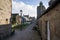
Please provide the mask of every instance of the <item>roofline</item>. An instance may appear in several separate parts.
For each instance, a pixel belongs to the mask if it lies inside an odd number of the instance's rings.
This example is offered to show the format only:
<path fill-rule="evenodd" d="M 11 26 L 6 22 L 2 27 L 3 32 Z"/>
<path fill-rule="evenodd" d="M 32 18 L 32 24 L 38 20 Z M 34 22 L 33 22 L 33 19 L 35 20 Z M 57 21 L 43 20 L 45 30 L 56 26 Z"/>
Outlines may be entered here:
<path fill-rule="evenodd" d="M 14 14 L 20 14 L 18 13 L 11 13 Z"/>
<path fill-rule="evenodd" d="M 11 14 L 14 15 L 16 14 Z M 18 13 L 17 15 L 19 15 Z"/>
<path fill-rule="evenodd" d="M 55 7 L 56 7 L 56 5 L 60 3 L 60 0 L 56 0 L 51 6 L 47 8 L 47 9 L 38 19 L 49 12 L 49 11 Z"/>

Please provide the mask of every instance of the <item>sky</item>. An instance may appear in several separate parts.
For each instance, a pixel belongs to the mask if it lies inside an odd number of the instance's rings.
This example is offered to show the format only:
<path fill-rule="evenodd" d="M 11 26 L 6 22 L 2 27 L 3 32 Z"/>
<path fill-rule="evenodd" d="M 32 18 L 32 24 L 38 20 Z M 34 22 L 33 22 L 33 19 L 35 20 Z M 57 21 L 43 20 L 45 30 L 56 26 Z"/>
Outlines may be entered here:
<path fill-rule="evenodd" d="M 12 0 L 12 13 L 19 13 L 20 16 L 20 10 L 24 11 L 23 12 L 22 11 L 23 15 L 28 15 L 32 17 L 35 17 L 36 19 L 37 15 L 37 6 L 39 6 L 40 1 L 42 1 L 44 6 L 47 8 L 48 8 L 48 4 L 49 0 Z"/>

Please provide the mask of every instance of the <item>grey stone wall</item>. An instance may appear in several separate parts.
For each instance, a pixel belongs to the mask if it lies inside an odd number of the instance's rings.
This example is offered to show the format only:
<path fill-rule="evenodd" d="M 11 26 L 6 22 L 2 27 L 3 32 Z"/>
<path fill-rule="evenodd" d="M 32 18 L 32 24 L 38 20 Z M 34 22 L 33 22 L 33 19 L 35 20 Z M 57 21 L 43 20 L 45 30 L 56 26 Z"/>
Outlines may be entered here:
<path fill-rule="evenodd" d="M 5 36 L 10 35 L 12 30 L 11 29 L 11 24 L 8 24 L 4 25 L 0 25 L 0 36 Z"/>

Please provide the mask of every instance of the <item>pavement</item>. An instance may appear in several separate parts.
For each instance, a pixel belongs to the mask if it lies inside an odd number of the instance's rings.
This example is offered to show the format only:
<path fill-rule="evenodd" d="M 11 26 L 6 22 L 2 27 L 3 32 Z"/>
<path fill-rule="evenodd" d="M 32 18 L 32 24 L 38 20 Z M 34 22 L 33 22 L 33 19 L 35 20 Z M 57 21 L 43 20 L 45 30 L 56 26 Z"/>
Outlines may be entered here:
<path fill-rule="evenodd" d="M 40 37 L 36 31 L 32 30 L 34 25 L 36 25 L 34 23 L 32 24 L 26 28 L 27 29 L 21 30 L 21 31 L 16 29 L 15 32 L 16 33 L 12 36 L 4 40 L 40 40 Z"/>

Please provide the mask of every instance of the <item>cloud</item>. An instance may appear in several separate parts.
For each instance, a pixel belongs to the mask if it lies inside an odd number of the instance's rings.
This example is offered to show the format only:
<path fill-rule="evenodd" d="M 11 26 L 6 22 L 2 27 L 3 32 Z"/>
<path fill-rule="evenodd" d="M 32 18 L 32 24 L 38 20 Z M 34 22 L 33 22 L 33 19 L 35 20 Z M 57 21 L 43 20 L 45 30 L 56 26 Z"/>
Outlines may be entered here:
<path fill-rule="evenodd" d="M 36 9 L 37 6 L 26 4 L 24 2 L 20 1 L 21 2 L 13 1 L 12 2 L 12 13 L 20 13 L 21 8 L 23 10 L 23 14 L 26 14 L 24 15 L 29 14 L 31 16 L 35 16 L 35 18 L 37 14 Z"/>
<path fill-rule="evenodd" d="M 37 0 L 37 1 L 36 5 L 31 5 L 19 0 L 13 0 L 12 3 L 12 13 L 20 13 L 20 10 L 23 10 L 23 14 L 26 14 L 24 15 L 29 14 L 31 16 L 35 16 L 36 18 L 37 14 L 37 6 L 38 6 L 40 1 L 42 1 L 45 7 L 46 7 L 47 9 L 49 0 Z M 24 1 L 25 1 L 26 0 L 24 0 Z"/>

